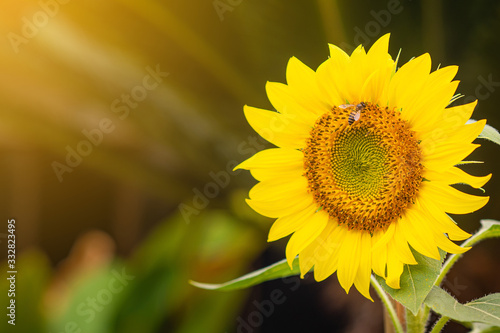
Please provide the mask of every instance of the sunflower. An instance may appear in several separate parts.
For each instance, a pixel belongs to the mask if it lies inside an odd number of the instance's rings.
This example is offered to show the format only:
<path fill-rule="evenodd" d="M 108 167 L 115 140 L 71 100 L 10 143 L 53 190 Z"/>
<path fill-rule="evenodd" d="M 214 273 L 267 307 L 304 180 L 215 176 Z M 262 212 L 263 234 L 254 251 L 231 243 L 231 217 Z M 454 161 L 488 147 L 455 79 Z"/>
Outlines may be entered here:
<path fill-rule="evenodd" d="M 291 235 L 286 248 L 286 257 L 289 265 L 298 254 L 302 278 L 314 265 L 314 277 L 319 282 L 336 272 L 340 284 L 348 293 L 353 284 L 361 294 L 370 299 L 369 287 L 372 271 L 385 279 L 388 286 L 399 290 L 404 264 L 417 264 L 411 249 L 431 258 L 440 259 L 439 248 L 449 253 L 461 253 L 467 250 L 451 242 L 467 239 L 470 235 L 459 228 L 447 214 L 465 214 L 478 210 L 488 202 L 489 197 L 468 195 L 450 185 L 467 184 L 475 188 L 481 188 L 492 176 L 474 177 L 456 166 L 480 145 L 471 143 L 482 131 L 486 120 L 466 124 L 477 102 L 449 108 L 459 82 L 454 80 L 458 66 L 449 66 L 431 72 L 431 59 L 428 53 L 414 58 L 399 68 L 388 53 L 389 35 L 384 35 L 366 52 L 360 44 L 350 56 L 337 47 L 330 44 L 330 56 L 315 72 L 293 56 L 288 63 L 286 73 L 287 85 L 268 81 L 266 86 L 267 96 L 277 112 L 246 106 L 244 112 L 249 124 L 266 140 L 278 147 L 262 150 L 235 168 L 248 169 L 259 182 L 249 191 L 248 205 L 258 213 L 276 219 L 270 230 L 268 242 Z"/>

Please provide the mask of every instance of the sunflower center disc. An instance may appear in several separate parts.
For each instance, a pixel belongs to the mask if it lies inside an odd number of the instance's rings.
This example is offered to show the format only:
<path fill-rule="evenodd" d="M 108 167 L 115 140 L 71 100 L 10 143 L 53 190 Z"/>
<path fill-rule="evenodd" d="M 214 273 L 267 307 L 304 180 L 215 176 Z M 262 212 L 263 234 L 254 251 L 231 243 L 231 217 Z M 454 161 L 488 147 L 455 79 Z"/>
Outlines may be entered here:
<path fill-rule="evenodd" d="M 386 159 L 387 153 L 383 146 L 381 141 L 378 136 L 364 128 L 346 128 L 346 130 L 339 134 L 333 145 L 330 161 L 335 182 L 340 188 L 353 195 L 362 198 L 374 198 L 383 186 L 384 178 L 388 170 Z"/>
<path fill-rule="evenodd" d="M 406 121 L 402 120 L 398 111 L 379 107 L 370 103 L 364 103 L 363 106 L 334 107 L 332 111 L 321 116 L 311 131 L 304 153 L 305 176 L 308 181 L 309 190 L 312 194 L 316 203 L 329 214 L 330 218 L 351 229 L 364 230 L 372 233 L 377 230 L 386 229 L 390 223 L 398 219 L 415 199 L 422 180 L 421 154 L 418 142 Z"/>

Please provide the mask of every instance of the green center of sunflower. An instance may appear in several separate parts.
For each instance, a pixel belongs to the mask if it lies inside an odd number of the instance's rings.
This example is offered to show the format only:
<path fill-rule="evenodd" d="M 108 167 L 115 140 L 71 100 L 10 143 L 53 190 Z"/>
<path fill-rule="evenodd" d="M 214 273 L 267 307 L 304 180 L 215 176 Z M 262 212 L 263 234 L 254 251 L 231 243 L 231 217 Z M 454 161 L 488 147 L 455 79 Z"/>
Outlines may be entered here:
<path fill-rule="evenodd" d="M 332 173 L 336 184 L 348 193 L 361 198 L 371 198 L 375 197 L 383 185 L 384 177 L 387 173 L 388 169 L 386 160 L 387 152 L 378 136 L 364 128 L 348 128 L 338 135 L 334 143 L 331 158 Z"/>
<path fill-rule="evenodd" d="M 321 116 L 311 131 L 304 153 L 304 174 L 308 181 L 309 190 L 312 194 L 316 203 L 329 214 L 330 218 L 351 229 L 364 230 L 372 233 L 377 230 L 386 229 L 390 223 L 396 221 L 415 200 L 422 181 L 421 151 L 418 142 L 406 121 L 401 119 L 399 111 L 379 107 L 370 103 L 363 103 L 356 106 L 333 107 L 332 111 Z"/>

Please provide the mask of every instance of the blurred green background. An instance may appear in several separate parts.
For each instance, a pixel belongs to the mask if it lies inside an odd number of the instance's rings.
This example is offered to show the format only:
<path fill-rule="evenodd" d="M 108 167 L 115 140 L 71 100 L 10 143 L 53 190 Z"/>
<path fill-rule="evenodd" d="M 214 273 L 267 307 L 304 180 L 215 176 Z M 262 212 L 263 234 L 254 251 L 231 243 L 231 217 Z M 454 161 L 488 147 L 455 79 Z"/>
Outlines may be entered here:
<path fill-rule="evenodd" d="M 186 283 L 190 279 L 206 282 L 223 282 L 283 258 L 286 240 L 267 245 L 266 235 L 272 221 L 254 214 L 243 201 L 254 182 L 247 172 L 231 172 L 232 167 L 264 147 L 270 147 L 251 130 L 241 110 L 244 104 L 271 109 L 264 90 L 266 80 L 284 82 L 287 60 L 294 55 L 314 69 L 328 57 L 327 42 L 336 44 L 349 51 L 362 42 L 367 48 L 381 35 L 391 31 L 390 51 L 394 58 L 401 51 L 400 64 L 429 51 L 434 66 L 459 65 L 459 92 L 466 96 L 460 103 L 480 99 L 474 117 L 499 128 L 500 80 L 500 2 L 493 0 L 468 1 L 404 0 L 370 1 L 300 1 L 254 0 L 136 1 L 129 0 L 85 1 L 51 0 L 25 1 L 3 0 L 0 16 L 0 175 L 1 244 L 0 297 L 3 310 L 7 306 L 6 251 L 7 219 L 16 218 L 17 279 L 16 284 L 16 327 L 9 326 L 2 312 L 1 332 L 84 333 L 116 332 L 237 333 L 278 332 L 382 332 L 380 301 L 370 302 L 353 290 L 347 298 L 334 276 L 319 284 L 308 278 L 269 282 L 246 291 L 226 293 L 199 290 Z M 444 286 L 462 302 L 500 289 L 500 246 L 491 240 L 470 251 L 452 271 Z M 472 215 L 455 217 L 469 233 L 477 229 L 481 218 L 500 219 L 499 149 L 485 141 L 470 158 L 486 162 L 466 169 L 475 175 L 495 174 L 484 190 L 492 197 L 487 207 Z M 467 332 L 460 325 L 449 324 L 444 332 Z"/>

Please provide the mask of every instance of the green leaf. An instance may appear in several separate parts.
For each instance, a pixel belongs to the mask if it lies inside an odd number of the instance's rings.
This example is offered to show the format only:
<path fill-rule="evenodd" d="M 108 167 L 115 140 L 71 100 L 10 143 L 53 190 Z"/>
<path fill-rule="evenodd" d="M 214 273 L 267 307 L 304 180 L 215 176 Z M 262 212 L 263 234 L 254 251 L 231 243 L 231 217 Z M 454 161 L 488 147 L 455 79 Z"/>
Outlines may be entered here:
<path fill-rule="evenodd" d="M 300 270 L 298 262 L 298 258 L 295 258 L 293 262 L 293 269 L 290 269 L 286 259 L 282 260 L 264 268 L 255 271 L 230 281 L 219 284 L 214 284 L 202 283 L 194 281 L 189 281 L 192 285 L 202 289 L 213 290 L 221 290 L 225 291 L 241 289 L 250 287 L 266 281 L 277 279 L 300 274 Z"/>
<path fill-rule="evenodd" d="M 494 326 L 488 325 L 481 323 L 475 323 L 472 325 L 473 330 L 468 333 L 500 333 L 500 327 L 496 327 Z"/>
<path fill-rule="evenodd" d="M 487 219 L 486 219 L 479 221 L 481 222 L 481 226 L 480 230 L 471 237 L 475 239 L 474 243 L 480 242 L 480 241 L 491 238 L 500 237 L 500 222 L 495 220 Z"/>
<path fill-rule="evenodd" d="M 51 313 L 60 310 L 57 316 L 50 316 L 47 323 L 48 331 L 52 333 L 58 332 L 67 332 L 68 324 L 74 327 L 73 332 L 109 333 L 114 324 L 116 311 L 122 306 L 124 298 L 135 281 L 129 279 L 129 271 L 125 270 L 124 264 L 117 261 L 108 266 L 104 266 L 97 269 L 87 271 L 84 278 L 80 280 L 69 290 L 65 300 L 65 304 L 59 309 L 50 309 Z M 97 299 L 98 308 L 89 307 L 88 299 Z M 105 303 L 99 301 L 101 295 L 108 295 L 109 297 Z M 110 281 L 117 281 L 111 288 Z M 121 276 L 123 282 L 116 277 Z"/>
<path fill-rule="evenodd" d="M 413 253 L 418 265 L 405 265 L 404 270 L 401 276 L 400 289 L 393 289 L 388 286 L 383 278 L 376 276 L 377 280 L 388 294 L 408 309 L 415 315 L 417 315 L 421 305 L 431 290 L 439 274 L 441 267 L 441 261 L 427 257 L 413 250 Z M 444 252 L 440 251 L 441 257 L 444 258 Z"/>
<path fill-rule="evenodd" d="M 500 145 L 500 133 L 493 127 L 487 124 L 486 124 L 483 130 L 479 135 L 478 138 L 486 139 Z M 476 122 L 472 120 L 468 122 Z"/>
<path fill-rule="evenodd" d="M 225 281 L 243 274 L 246 267 L 261 251 L 261 247 L 265 242 L 256 242 L 253 227 L 238 220 L 231 214 L 224 210 L 213 210 L 207 209 L 192 218 L 190 224 L 185 223 L 184 218 L 180 213 L 166 219 L 156 227 L 138 249 L 129 264 L 130 274 L 137 277 L 124 290 L 122 303 L 116 314 L 114 321 L 113 332 L 128 333 L 146 333 L 159 332 L 167 319 L 169 332 L 182 333 L 192 332 L 215 333 L 226 332 L 228 324 L 236 318 L 249 290 L 227 293 L 210 293 L 194 290 L 187 282 L 189 278 L 193 278 L 193 271 L 198 276 L 215 281 Z M 90 329 L 84 332 L 96 333 Z M 214 257 L 218 263 L 214 267 Z M 183 308 L 181 316 L 179 310 Z M 183 305 L 190 304 L 189 308 Z"/>
<path fill-rule="evenodd" d="M 425 304 L 431 308 L 435 312 L 460 322 L 474 322 L 483 323 L 491 325 L 500 326 L 500 293 L 497 293 L 486 296 L 465 304 L 461 304 L 441 288 L 434 286 L 425 300 Z"/>

